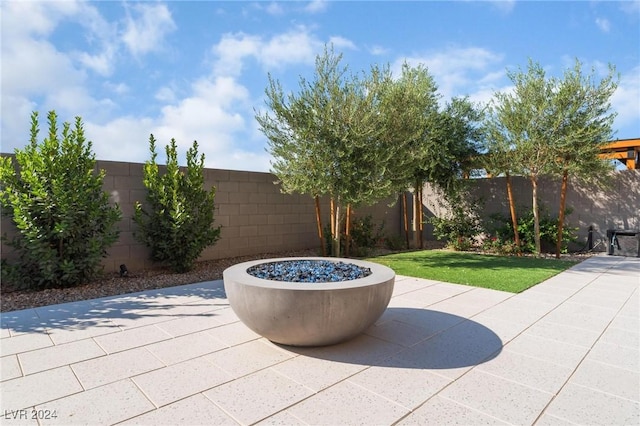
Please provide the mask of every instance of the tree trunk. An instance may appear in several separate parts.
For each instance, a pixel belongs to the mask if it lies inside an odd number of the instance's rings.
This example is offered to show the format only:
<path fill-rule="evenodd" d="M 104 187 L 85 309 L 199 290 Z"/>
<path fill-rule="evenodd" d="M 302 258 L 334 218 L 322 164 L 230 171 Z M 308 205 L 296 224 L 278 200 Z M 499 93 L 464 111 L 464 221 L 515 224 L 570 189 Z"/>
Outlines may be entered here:
<path fill-rule="evenodd" d="M 348 204 L 346 210 L 345 232 L 345 256 L 348 257 L 350 256 L 350 236 L 351 214 L 351 204 Z"/>
<path fill-rule="evenodd" d="M 330 226 L 331 248 L 330 252 L 331 256 L 335 256 L 335 249 L 334 245 L 335 237 L 335 201 L 333 197 L 331 197 L 330 200 Z"/>
<path fill-rule="evenodd" d="M 556 246 L 556 258 L 560 258 L 562 243 L 563 231 L 565 212 L 566 194 L 567 190 L 568 178 L 568 170 L 564 169 L 563 173 L 560 197 L 560 206 L 558 220 L 558 230 Z"/>
<path fill-rule="evenodd" d="M 340 257 L 341 253 L 340 240 L 340 206 L 339 202 L 333 202 L 332 215 L 333 219 L 332 222 L 334 227 L 332 231 L 332 253 L 334 257 Z"/>
<path fill-rule="evenodd" d="M 419 201 L 418 206 L 418 216 L 419 238 L 419 248 L 422 249 L 424 248 L 423 237 L 423 205 L 422 201 L 423 197 L 423 186 L 421 185 L 418 190 L 420 203 Z"/>
<path fill-rule="evenodd" d="M 537 182 L 537 176 L 531 175 L 532 191 L 532 206 L 534 218 L 534 231 L 535 251 L 535 255 L 539 257 L 541 254 L 540 229 L 539 218 L 539 210 L 537 196 L 537 189 L 538 191 Z"/>
<path fill-rule="evenodd" d="M 317 220 L 317 230 L 323 256 L 326 256 L 326 246 L 324 240 L 321 217 L 320 204 L 320 197 L 316 195 L 315 198 L 316 222 Z"/>
<path fill-rule="evenodd" d="M 419 247 L 420 235 L 420 228 L 419 223 L 420 219 L 419 212 L 419 205 L 421 201 L 419 197 L 419 187 L 420 182 L 416 180 L 416 184 L 413 193 L 414 204 L 413 207 L 413 214 L 414 224 L 413 228 L 414 234 L 414 247 L 417 248 Z"/>
<path fill-rule="evenodd" d="M 406 191 L 402 193 L 402 205 L 403 209 L 404 227 L 406 242 L 406 247 L 408 250 L 410 246 L 409 223 L 408 212 Z"/>
<path fill-rule="evenodd" d="M 515 201 L 513 196 L 512 183 L 511 178 L 509 173 L 506 173 L 506 178 L 507 192 L 513 229 L 514 229 L 514 238 L 517 252 L 518 256 L 521 256 L 521 252 L 519 236 L 517 218 L 516 214 Z"/>

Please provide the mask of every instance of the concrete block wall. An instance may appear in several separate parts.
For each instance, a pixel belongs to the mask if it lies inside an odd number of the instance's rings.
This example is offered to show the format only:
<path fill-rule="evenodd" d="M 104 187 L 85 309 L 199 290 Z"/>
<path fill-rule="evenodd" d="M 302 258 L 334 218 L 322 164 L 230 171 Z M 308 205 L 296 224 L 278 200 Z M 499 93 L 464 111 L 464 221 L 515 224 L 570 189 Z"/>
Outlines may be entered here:
<path fill-rule="evenodd" d="M 266 173 L 214 169 L 205 169 L 205 188 L 216 187 L 214 224 L 222 226 L 220 241 L 202 253 L 200 260 L 211 260 L 231 257 L 317 248 L 320 254 L 320 244 L 317 234 L 314 199 L 306 195 L 281 193 L 276 176 Z M 568 226 L 578 227 L 579 245 L 584 246 L 590 225 L 594 227 L 594 243 L 600 251 L 606 251 L 606 230 L 613 228 L 640 229 L 640 170 L 624 170 L 616 173 L 609 187 L 602 188 L 576 183 L 570 180 L 566 204 L 575 210 L 567 219 Z M 110 194 L 111 201 L 120 205 L 124 216 L 119 224 L 120 238 L 108 251 L 108 255 L 103 262 L 106 272 L 117 272 L 123 262 L 132 271 L 150 269 L 156 266 L 149 259 L 149 250 L 135 239 L 136 226 L 133 220 L 134 206 L 137 200 L 144 204 L 146 192 L 143 182 L 143 163 L 97 161 L 97 167 L 106 171 L 103 188 Z M 386 200 L 374 205 L 354 208 L 354 217 L 372 216 L 376 225 L 384 223 L 386 234 L 403 236 L 403 226 L 400 203 L 390 204 L 395 200 Z M 508 213 L 504 178 L 472 180 L 472 195 L 485 199 L 485 215 L 495 212 Z M 559 182 L 544 179 L 540 181 L 539 197 L 554 216 L 559 205 Z M 441 195 L 426 185 L 423 200 L 426 215 L 443 215 L 446 211 Z M 531 206 L 531 184 L 526 178 L 514 177 L 513 182 L 517 205 Z M 2 232 L 11 236 L 16 231 L 9 217 L 2 217 Z M 329 222 L 329 200 L 324 198 L 321 202 L 323 226 Z M 13 258 L 11 250 L 2 244 L 2 259 Z M 428 224 L 425 228 L 425 240 L 434 240 Z"/>
<path fill-rule="evenodd" d="M 215 245 L 204 250 L 199 260 L 211 260 L 231 257 L 317 248 L 320 254 L 321 247 L 317 232 L 314 200 L 306 195 L 281 193 L 276 177 L 269 173 L 212 169 L 205 169 L 205 186 L 208 190 L 214 185 L 216 189 L 214 218 L 216 225 L 221 225 L 221 237 Z M 135 202 L 139 201 L 144 205 L 147 191 L 143 183 L 143 164 L 107 161 L 97 161 L 97 169 L 105 169 L 106 175 L 103 184 L 104 190 L 108 192 L 113 203 L 118 203 L 122 211 L 122 219 L 118 225 L 120 233 L 119 240 L 109 248 L 107 257 L 102 261 L 106 272 L 117 272 L 120 264 L 126 264 L 129 271 L 139 271 L 157 267 L 149 260 L 149 249 L 135 239 L 136 224 L 133 220 Z M 376 224 L 385 223 L 385 229 L 390 233 L 399 232 L 400 215 L 398 206 L 388 207 L 389 202 L 384 202 L 375 206 L 356 208 L 354 216 L 372 215 Z M 15 229 L 9 217 L 2 217 L 2 233 L 15 234 Z M 322 219 L 326 225 L 329 219 L 329 200 L 324 198 L 321 202 Z M 2 258 L 12 258 L 11 249 L 2 245 Z"/>
<path fill-rule="evenodd" d="M 317 231 L 314 200 L 310 196 L 298 194 L 283 194 L 274 175 L 266 173 L 217 169 L 205 169 L 204 174 L 206 188 L 216 187 L 214 225 L 221 225 L 221 237 L 215 245 L 204 250 L 199 260 L 204 261 L 231 257 L 309 249 L 321 249 Z M 104 262 L 106 271 L 117 271 L 120 264 L 125 263 L 129 270 L 151 269 L 155 266 L 149 259 L 149 249 L 135 239 L 134 234 L 136 226 L 133 217 L 135 201 L 140 201 L 144 206 L 146 191 L 143 182 L 143 164 L 98 161 L 98 167 L 106 171 L 104 187 L 110 194 L 112 202 L 118 202 L 123 212 L 120 228 L 120 239 L 110 250 Z M 399 215 L 395 208 L 382 203 L 376 206 L 357 209 L 356 215 L 371 214 L 377 223 L 385 222 L 390 232 L 396 232 Z M 325 224 L 329 217 L 329 202 L 324 198 L 321 202 L 321 211 Z"/>
<path fill-rule="evenodd" d="M 614 173 L 613 177 L 607 185 L 586 184 L 570 179 L 567 193 L 566 206 L 572 208 L 573 212 L 565 218 L 567 226 L 577 227 L 578 242 L 572 248 L 576 250 L 582 249 L 586 244 L 589 227 L 593 226 L 593 241 L 596 251 L 606 251 L 607 238 L 606 229 L 640 229 L 640 170 L 622 170 Z M 484 198 L 485 208 L 483 215 L 487 217 L 491 214 L 498 212 L 508 216 L 509 210 L 506 193 L 506 182 L 504 177 L 470 180 L 472 188 L 470 192 L 474 198 Z M 538 197 L 551 216 L 556 217 L 559 209 L 560 201 L 560 179 L 540 179 L 538 186 Z M 516 205 L 530 207 L 532 203 L 532 188 L 529 179 L 522 177 L 512 177 L 512 184 Z M 428 186 L 424 190 L 424 202 L 431 215 L 440 215 L 447 212 L 438 193 Z"/>

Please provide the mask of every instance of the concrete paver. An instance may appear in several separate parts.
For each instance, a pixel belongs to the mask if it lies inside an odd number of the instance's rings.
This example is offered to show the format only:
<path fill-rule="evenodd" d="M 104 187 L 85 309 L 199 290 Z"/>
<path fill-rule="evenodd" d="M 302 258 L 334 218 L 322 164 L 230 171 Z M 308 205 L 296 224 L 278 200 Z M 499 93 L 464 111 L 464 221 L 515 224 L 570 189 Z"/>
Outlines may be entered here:
<path fill-rule="evenodd" d="M 439 395 L 511 424 L 520 425 L 531 424 L 536 420 L 540 413 L 553 398 L 553 394 L 538 390 L 525 385 L 474 369 L 453 383 L 441 392 Z"/>
<path fill-rule="evenodd" d="M 496 358 L 478 365 L 475 370 L 487 373 L 528 386 L 546 392 L 554 394 L 558 392 L 574 371 L 573 368 L 546 361 L 536 358 L 507 350 L 503 350 Z"/>
<path fill-rule="evenodd" d="M 97 387 L 146 372 L 161 368 L 165 366 L 160 360 L 155 357 L 145 348 L 141 347 L 89 360 L 74 363 L 70 366 L 85 389 L 89 389 Z"/>
<path fill-rule="evenodd" d="M 311 396 L 315 393 L 309 388 L 290 379 L 270 369 L 264 369 L 222 385 L 206 391 L 204 395 L 242 424 L 252 424 L 264 419 Z"/>
<path fill-rule="evenodd" d="M 17 378 L 22 376 L 22 371 L 19 364 L 18 360 L 17 355 L 9 355 L 0 358 L 0 363 L 1 381 Z"/>
<path fill-rule="evenodd" d="M 613 366 L 595 361 L 591 361 L 587 359 L 580 365 L 571 379 L 571 383 L 608 393 L 623 398 L 638 402 L 640 402 L 640 392 L 638 392 L 638 385 L 640 382 L 640 373 Z"/>
<path fill-rule="evenodd" d="M 640 259 L 597 255 L 518 295 L 503 292 L 398 276 L 392 301 L 382 317 L 362 335 L 343 344 L 320 348 L 296 348 L 273 344 L 244 327 L 227 304 L 221 280 L 0 314 L 0 423 L 11 424 L 231 424 L 363 424 L 402 425 L 487 424 L 557 425 L 570 424 L 640 424 Z M 28 416 L 56 412 L 56 418 L 38 419 Z"/>
<path fill-rule="evenodd" d="M 386 398 L 410 410 L 414 410 L 453 381 L 428 370 L 420 369 L 411 369 L 381 366 L 373 366 L 349 378 L 348 381 Z"/>
<path fill-rule="evenodd" d="M 44 418 L 40 419 L 40 423 L 45 425 L 63 424 L 61 425 L 75 424 L 98 425 L 113 424 L 150 411 L 155 408 L 144 395 L 133 383 L 130 379 L 125 379 L 46 403 L 35 407 L 35 411 L 42 413 Z"/>
<path fill-rule="evenodd" d="M 24 334 L 9 338 L 2 338 L 0 346 L 0 354 L 2 357 L 14 354 L 23 353 L 42 348 L 54 346 L 54 344 L 48 334 L 35 332 L 31 334 Z"/>
<path fill-rule="evenodd" d="M 1 396 L 3 424 L 7 413 L 27 409 L 36 405 L 81 392 L 84 390 L 80 383 L 69 366 L 65 366 L 5 381 L 2 383 Z"/>
<path fill-rule="evenodd" d="M 446 398 L 436 395 L 419 408 L 403 419 L 397 424 L 402 426 L 413 425 L 420 426 L 432 424 L 435 425 L 508 425 L 508 423 L 469 407 L 458 403 Z"/>
<path fill-rule="evenodd" d="M 408 409 L 383 397 L 347 381 L 339 383 L 291 407 L 287 411 L 297 418 L 301 419 L 305 424 L 318 425 L 330 425 L 344 424 L 348 425 L 357 424 L 365 425 L 382 424 L 392 424 L 411 412 Z"/>
<path fill-rule="evenodd" d="M 203 395 L 198 393 L 194 395 L 133 418 L 121 423 L 121 425 L 135 425 L 146 426 L 151 425 L 158 426 L 165 425 L 169 426 L 182 425 L 212 425 L 237 426 L 238 424 L 220 408 Z"/>
<path fill-rule="evenodd" d="M 105 351 L 101 349 L 99 345 L 90 339 L 86 339 L 60 345 L 57 345 L 18 354 L 20 364 L 25 375 L 47 370 L 106 355 Z"/>
<path fill-rule="evenodd" d="M 551 403 L 545 412 L 549 414 L 571 422 L 575 424 L 604 425 L 635 425 L 640 424 L 640 403 L 582 386 L 569 383 Z"/>
<path fill-rule="evenodd" d="M 158 342 L 171 339 L 173 337 L 154 325 L 151 325 L 123 331 L 119 333 L 113 333 L 92 338 L 103 350 L 110 354 L 147 345 Z"/>
<path fill-rule="evenodd" d="M 221 341 L 205 331 L 200 331 L 195 333 L 182 336 L 167 340 L 162 341 L 143 346 L 150 352 L 167 365 L 170 365 L 218 351 L 227 347 L 222 341 Z"/>
<path fill-rule="evenodd" d="M 172 403 L 184 398 L 204 391 L 235 379 L 232 375 L 219 368 L 202 358 L 195 358 L 171 366 L 135 376 L 132 379 L 151 401 L 158 407 Z"/>

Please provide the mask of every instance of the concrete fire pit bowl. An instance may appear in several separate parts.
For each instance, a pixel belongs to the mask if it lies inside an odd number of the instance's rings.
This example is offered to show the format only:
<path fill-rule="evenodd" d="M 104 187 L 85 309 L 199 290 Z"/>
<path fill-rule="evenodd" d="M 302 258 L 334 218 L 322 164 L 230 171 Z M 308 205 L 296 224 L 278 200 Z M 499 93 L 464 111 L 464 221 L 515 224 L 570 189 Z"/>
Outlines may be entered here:
<path fill-rule="evenodd" d="M 329 258 L 292 258 L 264 259 L 237 264 L 227 269 L 223 273 L 225 291 L 231 307 L 243 323 L 256 333 L 276 343 L 295 346 L 321 346 L 339 343 L 355 337 L 372 325 L 385 311 L 392 295 L 395 277 L 395 272 L 389 268 L 375 263 L 351 259 Z M 277 281 L 259 278 L 249 274 L 247 269 L 261 264 L 296 260 L 322 260 L 347 263 L 370 269 L 372 273 L 366 277 L 346 281 L 309 283 L 299 282 Z"/>

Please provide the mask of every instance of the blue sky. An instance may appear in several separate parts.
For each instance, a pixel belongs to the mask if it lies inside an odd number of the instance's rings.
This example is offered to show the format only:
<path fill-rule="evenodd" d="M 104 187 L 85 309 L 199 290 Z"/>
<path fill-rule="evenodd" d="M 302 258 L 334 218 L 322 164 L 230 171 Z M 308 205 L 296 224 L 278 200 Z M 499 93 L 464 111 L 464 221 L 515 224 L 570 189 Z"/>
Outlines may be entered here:
<path fill-rule="evenodd" d="M 405 61 L 426 66 L 437 82 L 443 100 L 466 94 L 476 102 L 487 102 L 495 91 L 510 91 L 506 70 L 526 69 L 529 57 L 543 65 L 550 75 L 559 76 L 579 58 L 587 72 L 593 68 L 604 77 L 607 63 L 614 64 L 622 79 L 611 103 L 618 114 L 615 126 L 617 139 L 640 137 L 640 1 L 517 2 L 513 1 L 405 2 L 352 2 L 322 1 L 300 2 L 223 2 L 27 1 L 2 1 L 1 6 L 1 121 L 2 153 L 26 146 L 28 140 L 30 111 L 39 110 L 44 135 L 46 112 L 54 108 L 65 122 L 81 115 L 97 159 L 139 162 L 147 161 L 149 133 L 155 134 L 160 152 L 172 137 L 177 139 L 182 163 L 185 150 L 197 139 L 208 167 L 239 170 L 269 171 L 270 163 L 266 140 L 256 125 L 254 109 L 263 110 L 267 73 L 280 80 L 287 91 L 297 91 L 300 76 L 312 78 L 315 55 L 331 42 L 353 72 L 365 71 L 373 64 L 389 64 L 394 71 Z"/>

